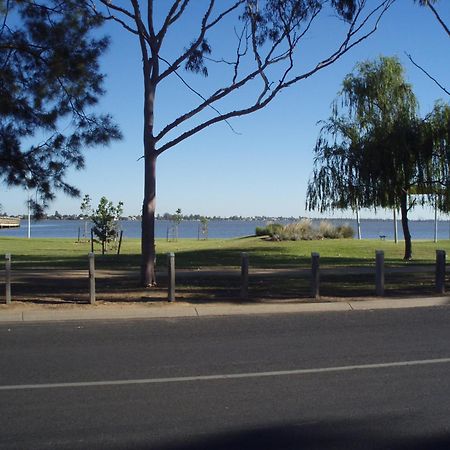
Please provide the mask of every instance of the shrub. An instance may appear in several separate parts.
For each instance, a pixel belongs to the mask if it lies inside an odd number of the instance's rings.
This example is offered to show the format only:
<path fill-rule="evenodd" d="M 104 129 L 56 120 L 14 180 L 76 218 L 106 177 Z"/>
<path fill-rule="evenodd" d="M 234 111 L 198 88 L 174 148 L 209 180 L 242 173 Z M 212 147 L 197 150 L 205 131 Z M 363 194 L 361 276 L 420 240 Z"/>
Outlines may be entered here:
<path fill-rule="evenodd" d="M 338 229 L 329 222 L 327 221 L 321 221 L 319 225 L 319 233 L 318 231 L 319 236 L 325 239 L 336 239 L 340 237 L 340 235 Z"/>
<path fill-rule="evenodd" d="M 310 219 L 302 219 L 301 221 L 288 224 L 284 226 L 277 223 L 269 225 L 265 227 L 256 227 L 256 236 L 269 236 L 274 240 L 291 240 L 295 241 L 302 240 L 325 239 L 353 238 L 354 234 L 353 228 L 347 224 L 336 227 L 328 221 L 324 221 L 320 222 L 318 229 L 314 228 Z"/>
<path fill-rule="evenodd" d="M 316 234 L 312 226 L 310 219 L 302 219 L 300 222 L 292 223 L 285 225 L 279 234 L 280 240 L 295 240 L 293 241 L 302 240 L 311 240 L 315 238 Z"/>
<path fill-rule="evenodd" d="M 354 230 L 350 225 L 346 224 L 345 224 L 337 227 L 338 232 L 341 238 L 353 238 L 354 236 Z"/>
<path fill-rule="evenodd" d="M 256 228 L 255 232 L 257 236 L 267 236 L 274 237 L 278 235 L 282 231 L 283 227 L 283 225 L 278 223 L 271 223 L 273 224 L 269 224 L 264 227 L 256 227 Z"/>

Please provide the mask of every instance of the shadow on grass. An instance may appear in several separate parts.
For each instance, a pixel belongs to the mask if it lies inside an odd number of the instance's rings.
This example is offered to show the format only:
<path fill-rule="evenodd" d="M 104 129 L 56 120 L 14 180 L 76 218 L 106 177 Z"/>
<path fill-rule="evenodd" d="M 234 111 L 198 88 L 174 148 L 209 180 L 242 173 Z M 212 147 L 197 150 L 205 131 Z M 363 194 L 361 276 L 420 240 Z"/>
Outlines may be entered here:
<path fill-rule="evenodd" d="M 50 268 L 70 270 L 70 269 L 77 270 L 88 269 L 89 265 L 88 254 L 84 255 L 79 255 L 75 254 L 55 257 L 45 256 L 13 255 L 13 267 L 17 267 L 21 269 L 31 269 Z M 122 255 L 106 254 L 107 255 L 95 254 L 95 260 L 96 268 L 101 269 L 134 269 L 138 270 L 140 266 L 140 254 L 126 254 Z"/>
<path fill-rule="evenodd" d="M 87 303 L 89 296 L 89 283 L 87 271 L 65 270 L 59 268 L 52 270 L 15 270 L 13 278 L 13 296 L 17 300 L 51 304 L 68 303 Z M 178 271 L 176 278 L 176 295 L 178 300 L 192 303 L 225 302 L 244 303 L 240 297 L 241 283 L 240 270 L 236 268 L 228 271 Z M 164 271 L 158 276 L 158 287 L 146 289 L 139 286 L 139 272 L 134 269 L 111 269 L 97 273 L 96 284 L 97 299 L 110 302 L 159 302 L 167 299 L 167 275 Z M 284 301 L 291 299 L 298 301 L 311 301 L 311 282 L 309 270 L 280 270 L 282 271 L 250 273 L 249 280 L 249 294 L 245 302 L 270 301 Z M 375 296 L 374 273 L 369 270 L 353 271 L 346 270 L 322 271 L 320 279 L 320 293 L 322 297 L 338 298 Z M 386 271 L 385 288 L 385 297 L 430 296 L 435 295 L 434 273 L 429 271 L 415 271 L 413 277 L 408 271 Z"/>

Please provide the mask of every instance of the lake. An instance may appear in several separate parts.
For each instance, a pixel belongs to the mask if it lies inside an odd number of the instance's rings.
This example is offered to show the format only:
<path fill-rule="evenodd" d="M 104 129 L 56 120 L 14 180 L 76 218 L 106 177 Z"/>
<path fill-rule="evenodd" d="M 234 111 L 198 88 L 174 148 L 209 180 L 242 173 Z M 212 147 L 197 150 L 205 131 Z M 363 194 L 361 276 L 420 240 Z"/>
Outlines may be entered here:
<path fill-rule="evenodd" d="M 84 226 L 83 221 L 69 220 L 44 220 L 31 223 L 31 237 L 42 238 L 78 238 L 79 229 L 83 235 Z M 208 226 L 208 238 L 230 238 L 254 235 L 256 226 L 264 226 L 269 222 L 252 220 L 210 220 Z M 394 229 L 392 220 L 368 219 L 361 219 L 361 233 L 363 238 L 378 239 L 380 235 L 385 235 L 387 239 L 393 239 Z M 434 221 L 430 220 L 410 221 L 410 229 L 413 239 L 434 239 Z M 178 238 L 198 238 L 200 222 L 191 221 L 185 220 L 179 225 Z M 124 220 L 121 224 L 124 234 L 124 238 L 140 238 L 141 221 Z M 0 236 L 27 237 L 27 222 L 25 218 L 21 223 L 21 227 L 16 229 L 0 229 Z M 156 238 L 166 238 L 171 225 L 170 221 L 164 220 L 156 220 Z M 438 239 L 449 239 L 450 226 L 448 221 L 438 221 Z M 330 219 L 329 221 L 335 225 L 348 224 L 354 228 L 356 237 L 356 220 Z M 398 221 L 398 232 L 399 240 L 403 238 L 400 221 Z M 315 218 L 312 223 L 317 227 L 321 220 Z"/>

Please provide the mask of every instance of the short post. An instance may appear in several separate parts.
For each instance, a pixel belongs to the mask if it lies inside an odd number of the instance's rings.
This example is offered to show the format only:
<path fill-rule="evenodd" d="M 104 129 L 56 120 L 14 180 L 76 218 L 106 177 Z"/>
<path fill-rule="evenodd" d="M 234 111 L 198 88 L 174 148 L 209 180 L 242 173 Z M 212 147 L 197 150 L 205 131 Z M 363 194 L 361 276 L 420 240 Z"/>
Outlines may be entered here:
<path fill-rule="evenodd" d="M 437 243 L 438 239 L 438 207 L 437 196 L 435 196 L 434 221 L 434 243 Z"/>
<path fill-rule="evenodd" d="M 91 253 L 94 253 L 94 232 L 92 228 L 91 227 L 91 232 L 90 230 L 91 236 L 91 240 L 90 238 L 91 244 Z"/>
<path fill-rule="evenodd" d="M 446 261 L 446 252 L 443 250 L 436 250 L 436 271 L 435 278 L 436 292 L 440 294 L 445 294 L 445 283 Z"/>
<path fill-rule="evenodd" d="M 311 281 L 312 297 L 318 299 L 320 296 L 320 277 L 319 264 L 320 254 L 318 253 L 314 253 L 314 251 L 311 255 L 312 264 L 311 267 Z"/>
<path fill-rule="evenodd" d="M 356 212 L 357 230 L 357 236 L 358 240 L 360 240 L 362 239 L 361 232 L 361 225 L 359 211 L 359 206 L 357 201 L 356 206 Z"/>
<path fill-rule="evenodd" d="M 89 295 L 89 303 L 91 304 L 95 304 L 96 300 L 95 283 L 95 254 L 92 252 L 88 254 L 89 260 L 89 280 L 90 284 Z"/>
<path fill-rule="evenodd" d="M 11 304 L 11 254 L 6 254 L 5 257 L 5 294 L 6 304 Z"/>
<path fill-rule="evenodd" d="M 393 213 L 394 219 L 393 217 L 394 225 L 394 243 L 397 244 L 398 242 L 398 234 L 397 219 L 397 215 L 396 206 L 394 206 Z"/>
<path fill-rule="evenodd" d="M 376 295 L 379 296 L 383 296 L 384 294 L 384 286 L 385 282 L 384 269 L 384 251 L 380 250 L 376 250 L 376 272 L 375 277 L 376 291 Z"/>
<path fill-rule="evenodd" d="M 175 254 L 171 252 L 167 254 L 168 276 L 168 301 L 170 302 L 174 302 L 175 300 Z"/>
<path fill-rule="evenodd" d="M 120 233 L 119 242 L 118 244 L 117 255 L 121 254 L 120 253 L 122 242 L 123 234 L 123 230 L 121 230 Z"/>
<path fill-rule="evenodd" d="M 249 280 L 248 276 L 249 264 L 249 260 L 248 253 L 243 252 L 242 254 L 241 252 L 241 299 L 247 299 L 248 297 L 248 287 Z"/>

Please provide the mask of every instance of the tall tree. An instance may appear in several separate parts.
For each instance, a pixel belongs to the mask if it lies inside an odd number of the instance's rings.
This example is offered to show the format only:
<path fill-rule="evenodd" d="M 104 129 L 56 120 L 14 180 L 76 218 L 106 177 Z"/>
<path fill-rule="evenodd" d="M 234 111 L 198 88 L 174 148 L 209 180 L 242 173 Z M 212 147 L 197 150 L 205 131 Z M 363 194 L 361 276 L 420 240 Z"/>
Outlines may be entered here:
<path fill-rule="evenodd" d="M 382 57 L 378 60 L 359 63 L 354 72 L 345 77 L 342 90 L 333 107 L 332 115 L 324 125 L 315 147 L 315 168 L 307 191 L 307 208 L 312 209 L 345 208 L 358 206 L 400 208 L 405 245 L 404 259 L 412 258 L 412 246 L 408 220 L 408 212 L 416 202 L 407 200 L 412 194 L 426 194 L 420 201 L 433 198 L 431 178 L 432 168 L 432 145 L 425 145 L 423 124 L 417 115 L 417 103 L 411 87 L 405 80 L 402 66 L 397 58 Z"/>
<path fill-rule="evenodd" d="M 429 181 L 429 186 L 428 191 L 436 193 L 436 206 L 442 211 L 446 213 L 450 212 L 450 105 L 441 101 L 437 101 L 431 113 L 426 116 L 423 122 L 423 126 L 424 130 L 423 134 L 424 138 L 423 140 L 426 151 L 430 156 L 432 163 L 428 165 L 428 172 L 426 176 Z"/>
<path fill-rule="evenodd" d="M 94 145 L 109 143 L 113 139 L 120 139 L 120 133 L 108 115 L 98 115 L 90 112 L 103 93 L 103 76 L 99 71 L 99 59 L 107 47 L 108 39 L 94 37 L 93 33 L 104 22 L 101 17 L 93 14 L 87 4 L 74 0 L 55 0 L 41 1 L 7 0 L 0 3 L 0 178 L 10 185 L 22 185 L 28 188 L 36 188 L 42 200 L 33 204 L 38 213 L 54 195 L 54 191 L 60 189 L 70 195 L 79 195 L 78 189 L 65 181 L 67 167 L 79 169 L 84 166 L 83 150 Z"/>
<path fill-rule="evenodd" d="M 141 50 L 144 87 L 144 196 L 142 214 L 142 253 L 141 282 L 145 287 L 156 283 L 154 266 L 155 258 L 154 224 L 156 202 L 156 161 L 160 155 L 210 126 L 225 121 L 231 128 L 230 119 L 253 113 L 267 106 L 282 91 L 332 64 L 356 45 L 374 33 L 382 16 L 396 0 L 378 0 L 370 2 L 358 0 L 212 0 L 201 2 L 186 0 L 174 0 L 167 2 L 130 0 L 128 4 L 112 0 L 88 1 L 105 20 L 115 21 L 138 40 Z M 158 119 L 157 96 L 161 86 L 174 77 L 198 99 L 197 104 L 190 109 L 180 111 L 174 120 L 157 129 L 154 121 Z M 342 33 L 331 50 L 325 50 L 310 67 L 298 67 L 301 44 L 308 39 L 311 31 L 323 33 L 317 27 L 320 16 L 331 17 L 343 22 Z M 194 86 L 185 71 L 207 76 L 214 64 L 223 66 L 215 88 L 210 93 L 204 93 Z M 194 34 L 182 43 L 177 54 L 169 44 L 175 35 L 178 43 L 185 38 L 181 34 L 195 26 Z"/>

